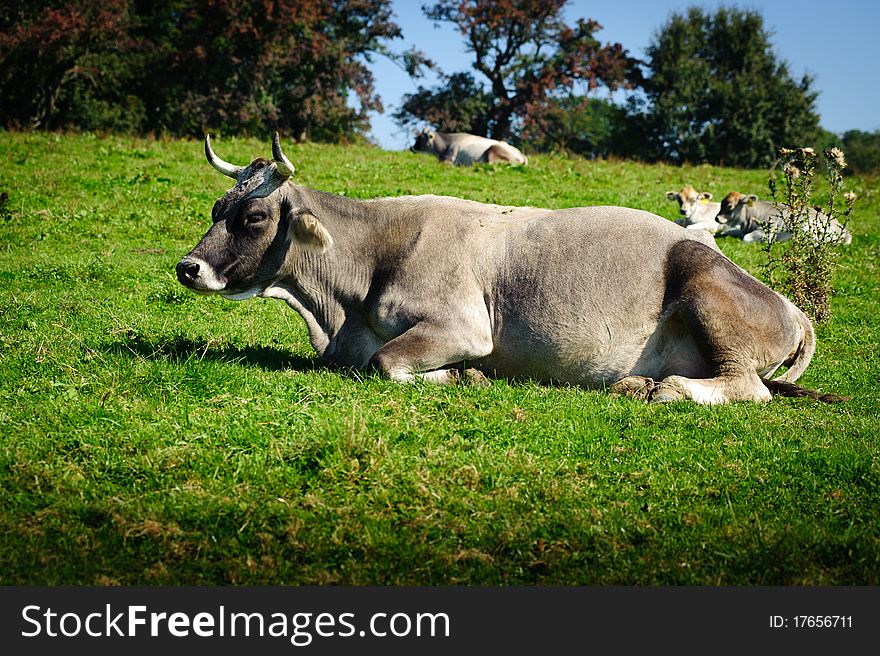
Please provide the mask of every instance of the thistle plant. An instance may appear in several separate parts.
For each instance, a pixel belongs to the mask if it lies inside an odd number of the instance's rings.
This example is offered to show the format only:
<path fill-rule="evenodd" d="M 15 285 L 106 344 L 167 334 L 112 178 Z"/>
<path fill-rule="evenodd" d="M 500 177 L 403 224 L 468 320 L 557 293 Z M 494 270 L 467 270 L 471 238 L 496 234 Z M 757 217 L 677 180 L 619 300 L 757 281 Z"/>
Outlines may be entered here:
<path fill-rule="evenodd" d="M 853 192 L 843 193 L 843 171 L 846 166 L 845 154 L 836 147 L 823 151 L 824 168 L 829 190 L 828 198 L 824 206 L 813 204 L 814 182 L 819 158 L 813 148 L 783 149 L 779 151 L 781 176 L 774 171 L 768 182 L 771 196 L 779 213 L 763 227 L 768 238 L 764 246 L 766 261 L 763 267 L 764 276 L 769 285 L 787 296 L 816 322 L 821 323 L 829 320 L 831 316 L 830 299 L 833 293 L 833 275 L 839 259 L 840 247 L 848 234 L 846 230 L 856 198 Z M 782 234 L 790 235 L 790 239 L 782 241 Z"/>

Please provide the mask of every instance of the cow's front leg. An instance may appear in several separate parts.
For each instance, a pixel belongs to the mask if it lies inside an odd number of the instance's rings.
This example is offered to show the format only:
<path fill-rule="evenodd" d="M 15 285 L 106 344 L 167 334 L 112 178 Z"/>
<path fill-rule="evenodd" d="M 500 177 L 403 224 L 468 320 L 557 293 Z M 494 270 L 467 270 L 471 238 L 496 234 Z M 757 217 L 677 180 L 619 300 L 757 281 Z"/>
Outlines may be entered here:
<path fill-rule="evenodd" d="M 687 229 L 692 230 L 703 230 L 712 234 L 716 234 L 719 230 L 721 226 L 717 223 L 713 221 L 701 221 L 686 226 Z"/>
<path fill-rule="evenodd" d="M 476 370 L 468 369 L 462 373 L 455 369 L 443 368 L 447 365 L 475 360 L 487 356 L 492 350 L 491 335 L 481 330 L 475 335 L 461 328 L 455 330 L 424 322 L 413 327 L 385 344 L 372 356 L 370 363 L 389 379 L 401 382 L 420 380 L 440 384 L 447 384 L 464 380 L 477 383 L 486 381 L 484 376 Z"/>
<path fill-rule="evenodd" d="M 764 231 L 759 228 L 755 230 L 746 234 L 742 238 L 743 242 L 747 243 L 762 242 L 766 241 L 767 238 Z"/>
<path fill-rule="evenodd" d="M 456 160 L 458 153 L 458 148 L 449 147 L 444 151 L 442 152 L 439 158 L 441 162 L 452 164 L 454 164 Z"/>

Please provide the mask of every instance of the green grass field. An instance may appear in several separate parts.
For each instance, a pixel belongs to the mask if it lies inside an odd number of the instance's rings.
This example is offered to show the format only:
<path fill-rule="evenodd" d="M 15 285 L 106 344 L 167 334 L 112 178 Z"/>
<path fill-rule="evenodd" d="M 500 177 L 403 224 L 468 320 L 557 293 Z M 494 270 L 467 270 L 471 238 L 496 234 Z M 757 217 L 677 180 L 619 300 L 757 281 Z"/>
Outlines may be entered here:
<path fill-rule="evenodd" d="M 880 360 L 880 181 L 850 178 L 847 185 L 861 196 L 853 223 L 854 242 L 841 259 L 832 323 L 818 327 L 818 351 L 800 384 L 853 398 L 834 406 L 803 398 L 709 408 L 686 403 L 652 406 L 597 391 L 494 381 L 490 387 L 406 385 L 324 369 L 313 355 L 302 320 L 281 302 L 261 299 L 240 303 L 192 295 L 175 281 L 173 266 L 208 229 L 211 205 L 231 183 L 207 165 L 198 141 L 0 133 L 0 190 L 10 193 L 0 230 L 0 584 L 594 584 L 823 585 L 880 584 Z M 507 204 L 559 207 L 610 203 L 643 208 L 673 219 L 677 208 L 661 194 L 689 182 L 720 197 L 731 189 L 766 195 L 766 172 L 701 166 L 679 168 L 534 155 L 529 168 L 450 168 L 424 156 L 357 146 L 284 146 L 297 168 L 296 183 L 359 198 L 432 192 Z M 223 139 L 214 144 L 220 157 L 236 163 L 271 154 L 268 141 Z M 724 253 L 756 274 L 762 258 L 760 247 L 719 239 Z"/>

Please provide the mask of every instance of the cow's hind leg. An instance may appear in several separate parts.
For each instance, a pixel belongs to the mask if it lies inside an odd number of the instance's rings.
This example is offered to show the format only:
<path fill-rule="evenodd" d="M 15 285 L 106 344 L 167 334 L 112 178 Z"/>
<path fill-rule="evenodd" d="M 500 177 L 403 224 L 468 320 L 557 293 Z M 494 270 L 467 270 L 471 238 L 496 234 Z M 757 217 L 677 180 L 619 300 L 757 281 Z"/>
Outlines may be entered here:
<path fill-rule="evenodd" d="M 658 381 L 631 375 L 616 383 L 611 389 L 657 402 L 664 402 L 689 399 L 703 404 L 721 404 L 734 401 L 769 401 L 772 395 L 757 374 L 789 359 L 799 346 L 804 334 L 795 308 L 714 250 L 694 241 L 683 241 L 672 247 L 667 263 L 667 320 L 677 322 L 692 340 L 706 367 L 705 376 L 687 370 L 683 361 L 672 359 L 654 369 L 662 380 Z"/>
<path fill-rule="evenodd" d="M 497 145 L 493 145 L 488 148 L 484 154 L 485 161 L 491 164 L 506 162 L 512 162 L 510 157 L 503 147 Z"/>
<path fill-rule="evenodd" d="M 616 382 L 611 388 L 612 392 L 656 403 L 690 400 L 703 404 L 717 405 L 735 401 L 769 401 L 772 396 L 757 374 L 747 373 L 740 376 L 720 376 L 712 378 L 698 379 L 675 375 L 667 377 L 661 381 L 655 381 L 649 377 L 637 376 L 628 376 Z"/>
<path fill-rule="evenodd" d="M 669 376 L 656 385 L 649 396 L 650 402 L 669 402 L 681 400 L 692 400 L 698 403 L 714 405 L 737 401 L 770 401 L 771 393 L 755 373 L 747 373 L 740 376 L 722 376 L 706 379 L 694 379 L 681 376 Z"/>

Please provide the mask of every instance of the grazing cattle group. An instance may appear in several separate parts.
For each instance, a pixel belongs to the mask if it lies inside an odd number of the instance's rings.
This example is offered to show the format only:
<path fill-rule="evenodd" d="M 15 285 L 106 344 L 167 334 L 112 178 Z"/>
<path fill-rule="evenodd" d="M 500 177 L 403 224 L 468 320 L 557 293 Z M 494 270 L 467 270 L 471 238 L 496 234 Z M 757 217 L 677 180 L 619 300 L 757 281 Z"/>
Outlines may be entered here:
<path fill-rule="evenodd" d="M 681 219 L 675 222 L 689 229 L 702 230 L 714 235 L 739 238 L 746 242 L 786 241 L 792 237 L 788 224 L 793 211 L 784 204 L 759 200 L 756 195 L 745 195 L 738 192 L 729 192 L 720 203 L 710 203 L 713 194 L 706 192 L 697 192 L 692 185 L 687 185 L 678 192 L 666 191 L 665 198 L 679 202 Z M 818 243 L 826 242 L 847 245 L 851 244 L 852 234 L 836 220 L 812 208 L 800 227 L 811 239 Z"/>
<path fill-rule="evenodd" d="M 684 229 L 656 215 L 637 209 L 608 206 L 557 210 L 485 204 L 457 198 L 430 195 L 358 200 L 317 191 L 293 183 L 294 164 L 283 153 L 277 133 L 272 144 L 273 159 L 256 158 L 245 167 L 220 160 L 206 137 L 205 154 L 213 168 L 234 180 L 234 184 L 213 206 L 211 228 L 177 266 L 178 281 L 194 292 L 241 300 L 257 296 L 283 300 L 304 318 L 314 350 L 327 364 L 378 371 L 390 380 L 442 383 L 498 377 L 603 388 L 655 402 L 689 399 L 703 404 L 770 400 L 771 393 L 832 399 L 793 384 L 805 370 L 816 348 L 811 321 L 789 300 L 765 286 L 721 253 L 705 229 Z M 454 162 L 468 146 L 460 144 Z M 447 141 L 437 152 L 449 152 Z M 709 196 L 696 194 L 698 204 Z"/>

